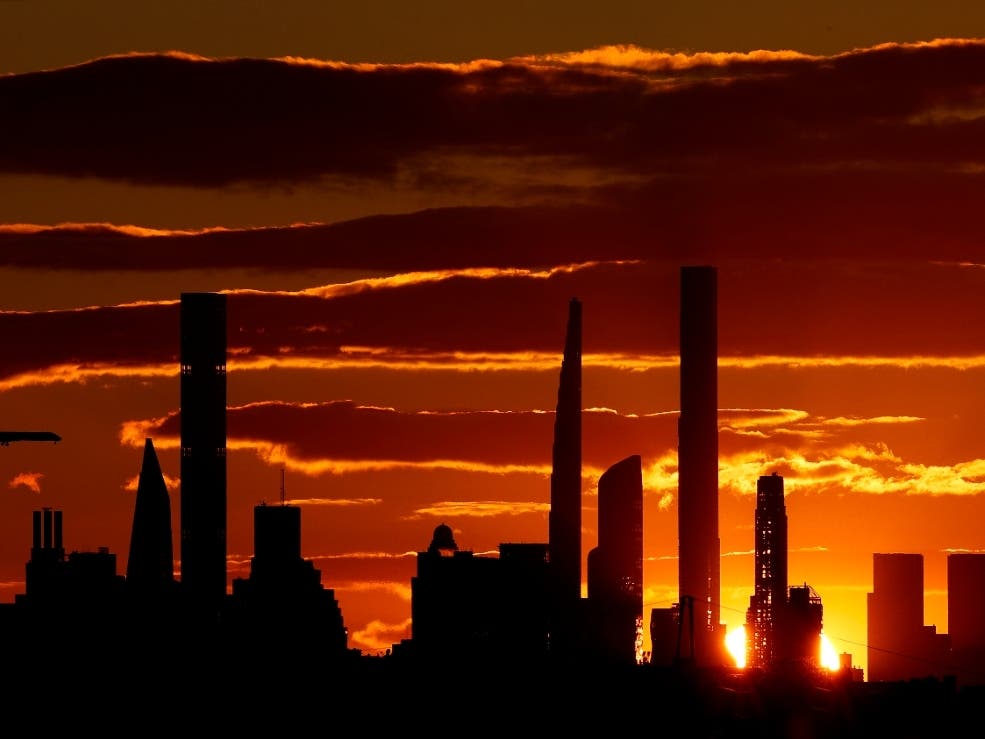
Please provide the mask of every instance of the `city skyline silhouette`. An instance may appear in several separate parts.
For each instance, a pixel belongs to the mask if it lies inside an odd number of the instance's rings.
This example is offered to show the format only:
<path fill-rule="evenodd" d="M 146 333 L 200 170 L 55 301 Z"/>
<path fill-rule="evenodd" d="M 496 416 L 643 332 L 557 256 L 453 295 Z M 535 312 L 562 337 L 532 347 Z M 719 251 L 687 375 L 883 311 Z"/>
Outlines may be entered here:
<path fill-rule="evenodd" d="M 653 608 L 648 626 L 644 617 L 642 459 L 637 453 L 613 465 L 598 478 L 600 544 L 587 553 L 571 535 L 581 527 L 582 301 L 570 299 L 554 422 L 550 525 L 546 544 L 500 544 L 497 558 L 459 550 L 450 526 L 439 524 L 427 552 L 418 552 L 417 576 L 411 580 L 411 636 L 392 646 L 401 659 L 482 664 L 486 650 L 519 663 L 547 658 L 556 664 L 659 665 L 692 664 L 698 668 L 774 671 L 802 664 L 810 672 L 838 671 L 860 682 L 866 672 L 844 651 L 837 662 L 824 658 L 822 598 L 805 582 L 803 587 L 788 584 L 788 533 L 783 478 L 774 471 L 757 479 L 755 580 L 741 642 L 731 642 L 720 619 L 718 485 L 699 482 L 707 469 L 717 472 L 717 268 L 685 265 L 680 268 L 681 415 L 677 453 L 687 457 L 695 481 L 679 488 L 677 508 L 681 574 L 678 599 L 668 608 Z M 175 628 L 172 617 L 200 639 L 199 630 L 254 642 L 261 630 L 290 620 L 297 634 L 337 633 L 329 654 L 355 656 L 334 590 L 324 590 L 320 573 L 301 553 L 301 507 L 287 504 L 283 468 L 279 506 L 268 507 L 265 501 L 254 507 L 254 546 L 248 579 L 229 576 L 226 552 L 226 299 L 219 293 L 181 293 L 180 401 L 183 469 L 179 503 L 182 557 L 174 558 L 171 501 L 151 437 L 145 441 L 124 576 L 116 573 L 115 555 L 105 546 L 94 552 L 67 551 L 63 543 L 63 510 L 33 511 L 33 543 L 26 569 L 26 588 L 7 609 L 7 624 L 50 623 L 59 612 L 69 622 L 80 618 L 72 604 L 90 590 L 107 624 L 132 619 L 131 608 L 164 631 Z M 874 660 L 872 682 L 960 678 L 962 686 L 985 684 L 977 659 L 985 650 L 985 629 L 978 625 L 980 605 L 985 596 L 985 553 L 948 556 L 948 616 L 958 630 L 954 638 L 924 623 L 923 554 L 873 552 L 874 584 L 867 601 L 865 654 Z M 7 432 L 10 441 L 61 441 L 53 432 Z M 651 649 L 643 649 L 646 630 L 651 636 Z M 323 594 L 332 607 L 319 605 Z"/>
<path fill-rule="evenodd" d="M 985 681 L 980 666 L 985 644 L 979 609 L 985 594 L 985 554 L 949 557 L 949 612 L 961 615 L 955 636 L 934 634 L 923 623 L 923 555 L 873 553 L 875 587 L 868 601 L 868 652 L 875 677 L 866 682 L 846 652 L 835 670 L 821 664 L 822 599 L 809 585 L 787 587 L 787 530 L 782 477 L 775 472 L 757 479 L 755 586 L 745 624 L 751 641 L 729 661 L 724 625 L 706 621 L 704 602 L 719 606 L 714 590 L 693 595 L 682 578 L 679 601 L 669 609 L 654 609 L 650 623 L 653 652 L 643 647 L 643 489 L 641 456 L 633 454 L 610 466 L 598 480 L 600 542 L 589 552 L 572 555 L 587 562 L 587 597 L 570 595 L 568 568 L 554 566 L 555 541 L 566 542 L 571 495 L 580 505 L 581 491 L 554 486 L 551 502 L 564 501 L 545 543 L 500 543 L 497 557 L 460 550 L 451 527 L 440 523 L 427 550 L 417 552 L 417 575 L 411 580 L 412 634 L 380 658 L 350 648 L 341 605 L 302 550 L 301 507 L 287 503 L 283 469 L 279 503 L 255 505 L 249 578 L 235 578 L 228 593 L 225 552 L 206 548 L 196 550 L 203 572 L 219 562 L 222 590 L 173 576 L 190 570 L 174 559 L 167 487 L 151 438 L 145 439 L 125 576 L 117 574 L 116 557 L 106 546 L 90 553 L 65 547 L 63 511 L 46 508 L 32 512 L 32 547 L 26 567 L 26 591 L 0 609 L 0 630 L 20 634 L 9 649 L 11 671 L 98 669 L 99 683 L 110 684 L 125 673 L 139 685 L 171 664 L 181 664 L 193 679 L 251 679 L 265 692 L 282 689 L 280 676 L 314 668 L 333 688 L 344 684 L 350 711 L 371 692 L 417 702 L 430 693 L 421 687 L 396 688 L 397 682 L 440 679 L 454 673 L 471 676 L 472 691 L 446 690 L 452 716 L 506 704 L 513 711 L 526 703 L 514 693 L 526 680 L 548 681 L 569 695 L 639 695 L 693 715 L 700 735 L 745 730 L 783 737 L 865 736 L 893 725 L 918 736 L 965 726 Z M 226 302 L 220 294 L 182 293 L 181 397 L 183 457 L 194 459 L 196 443 L 204 450 L 205 466 L 182 481 L 180 508 L 194 495 L 203 498 L 180 515 L 182 540 L 225 529 L 225 436 L 226 358 Z M 554 470 L 564 470 L 579 461 L 582 301 L 571 299 L 559 380 L 554 435 Z M 715 367 L 716 268 L 683 266 L 680 327 L 682 350 L 681 380 L 695 357 Z M 717 505 L 699 513 L 680 503 L 681 556 L 707 557 L 687 542 L 715 541 Z M 717 442 L 698 437 L 682 422 L 678 443 L 703 464 L 717 463 Z M 693 386 L 682 417 L 715 396 L 717 382 L 705 372 Z M 119 721 L 155 701 L 129 686 Z M 589 715 L 618 731 L 637 725 L 605 710 Z M 80 684 L 67 695 L 89 706 L 96 696 Z M 543 720 L 538 706 L 523 709 L 533 727 Z M 568 716 L 546 714 L 551 728 L 567 726 Z M 679 493 L 697 497 L 691 506 L 709 507 L 691 487 Z M 39 696 L 24 695 L 27 706 Z"/>
<path fill-rule="evenodd" d="M 0 4 L 0 193 L 0 490 L 0 607 L 26 592 L 36 511 L 62 512 L 66 565 L 140 572 L 148 584 L 163 579 L 164 542 L 133 552 L 130 538 L 145 525 L 136 502 L 170 499 L 174 583 L 193 578 L 196 559 L 181 548 L 209 541 L 213 588 L 264 601 L 265 558 L 254 569 L 256 512 L 283 502 L 301 515 L 301 560 L 285 565 L 327 612 L 337 602 L 350 648 L 378 657 L 412 637 L 412 581 L 437 525 L 448 525 L 461 551 L 527 563 L 552 536 L 554 444 L 567 315 L 575 295 L 584 309 L 580 332 L 581 476 L 566 483 L 581 499 L 568 525 L 569 592 L 615 594 L 591 574 L 636 571 L 604 541 L 605 521 L 620 520 L 599 489 L 613 465 L 638 455 L 642 497 L 642 652 L 653 652 L 653 626 L 681 601 L 681 578 L 702 577 L 681 554 L 678 434 L 683 405 L 679 340 L 682 266 L 713 265 L 717 271 L 717 469 L 717 571 L 707 571 L 709 621 L 729 634 L 748 621 L 757 582 L 757 482 L 776 472 L 784 486 L 788 586 L 823 603 L 823 634 L 866 677 L 882 648 L 937 668 L 955 638 L 964 675 L 974 674 L 973 617 L 950 601 L 975 602 L 975 557 L 985 551 L 985 436 L 979 426 L 985 414 L 985 259 L 976 212 L 983 186 L 978 148 L 984 47 L 977 9 L 911 9 L 861 19 L 837 3 L 822 12 L 796 8 L 784 23 L 760 7 L 733 21 L 698 4 L 654 27 L 615 6 L 589 24 L 580 5 L 566 10 L 564 29 L 518 20 L 497 36 L 510 11 L 449 33 L 437 31 L 433 3 L 379 18 L 375 43 L 358 23 L 325 31 L 323 12 L 300 0 L 293 16 L 252 5 L 227 18 L 224 3 L 195 11 L 182 0 L 158 17 L 97 3 L 84 18 L 58 0 L 43 18 L 31 4 Z M 183 532 L 181 490 L 192 448 L 182 439 L 180 297 L 182 293 L 219 294 L 226 304 L 225 526 Z M 870 615 L 888 597 L 876 555 L 920 556 L 922 608 L 906 605 L 906 625 L 886 645 L 870 635 Z M 149 443 L 161 472 L 148 484 Z"/>
<path fill-rule="evenodd" d="M 840 651 L 849 652 L 853 654 L 857 664 L 865 665 L 865 657 L 860 656 L 860 652 L 864 652 L 867 639 L 863 636 L 858 635 L 845 638 L 846 634 L 843 632 L 839 632 L 838 628 L 832 628 L 829 621 L 829 625 L 825 632 L 831 636 L 843 638 L 842 643 L 837 647 Z M 80 543 L 80 548 L 95 548 L 109 543 L 113 551 L 121 553 L 126 552 L 126 544 L 120 544 L 120 534 L 117 532 L 108 535 L 101 539 L 90 539 L 88 543 Z M 647 614 L 650 607 L 659 607 L 669 605 L 677 599 L 672 594 L 661 601 L 655 600 L 652 596 L 647 598 Z M 741 619 L 738 615 L 738 608 L 734 605 L 731 612 L 726 611 L 726 617 L 722 620 L 729 622 L 729 626 L 733 626 L 737 623 L 741 623 Z M 939 614 L 936 618 L 931 617 L 926 620 L 930 624 L 936 624 L 939 631 L 946 631 L 946 611 L 943 618 Z M 49 447 L 49 445 L 35 445 L 31 447 L 46 455 L 49 454 L 51 449 L 61 449 L 65 447 L 65 442 L 60 442 L 56 447 Z M 749 569 L 746 569 L 740 573 L 739 581 L 743 583 L 744 587 L 748 588 L 750 582 Z M 18 571 L 15 576 L 10 578 L 14 582 L 18 581 L 16 575 L 20 575 L 20 565 L 22 564 L 23 554 L 14 559 Z M 613 449 L 612 455 L 627 453 L 632 449 L 622 448 Z M 379 642 L 376 651 L 382 651 L 386 649 L 391 642 Z M 175 474 L 178 470 L 174 468 L 169 472 L 172 476 L 172 492 L 177 488 L 174 488 L 176 480 Z M 789 474 L 785 475 L 790 483 L 797 485 L 797 476 Z M 748 525 L 748 510 L 742 514 L 745 520 L 737 525 L 742 526 Z M 591 493 L 590 483 L 583 485 L 583 493 Z M 538 540 L 542 540 L 545 538 L 543 533 L 536 533 L 532 538 Z M 664 548 L 665 552 L 669 546 L 673 546 L 673 542 L 668 536 Z M 115 504 L 121 510 L 125 510 L 125 506 L 120 505 L 125 499 L 124 497 Z M 497 535 L 497 539 L 510 538 L 503 535 L 509 530 L 507 529 Z M 881 547 L 882 550 L 900 550 L 901 546 L 891 547 L 892 548 Z M 538 445 L 542 447 L 544 443 L 542 440 L 538 443 L 535 439 L 531 445 Z M 264 496 L 262 494 L 251 500 L 254 504 Z M 71 506 L 64 504 L 57 507 L 71 510 Z M 121 526 L 121 531 L 128 530 L 129 525 L 128 523 Z M 42 455 L 35 452 L 34 459 L 43 459 Z M 589 544 L 589 540 L 583 543 L 583 553 Z M 738 517 L 733 514 L 729 521 L 735 522 Z M 837 613 L 837 608 L 832 608 L 827 612 L 832 613 Z M 769 468 L 769 463 L 764 462 L 763 469 Z M 24 444 L 16 447 L 17 450 L 24 449 Z M 747 598 L 749 593 L 742 594 L 742 598 Z M 11 447 L 6 451 L 13 451 L 15 447 Z M 15 462 L 18 460 L 7 457 L 11 461 Z M 25 533 L 22 531 L 20 535 L 23 539 Z M 249 552 L 241 549 L 244 555 Z M 824 589 L 822 585 L 821 591 L 824 596 Z M 399 641 L 399 638 L 395 638 L 393 642 Z M 901 547 L 909 550 L 912 547 Z M 592 401 L 588 401 L 586 405 L 590 405 Z M 52 426 L 51 422 L 44 425 Z M 242 524 L 238 529 L 243 530 Z M 469 541 L 466 537 L 462 541 Z M 174 513 L 177 514 L 177 506 Z M 114 544 L 114 536 L 117 543 Z M 372 647 L 367 651 L 373 651 Z M 172 418 L 171 423 L 175 423 Z M 247 526 L 246 531 L 250 530 Z M 862 623 L 864 629 L 864 620 Z M 230 579 L 234 576 L 231 574 Z M 19 425 L 27 425 L 23 423 Z M 409 572 L 407 576 L 409 580 Z M 15 590 L 12 586 L 11 590 Z"/>

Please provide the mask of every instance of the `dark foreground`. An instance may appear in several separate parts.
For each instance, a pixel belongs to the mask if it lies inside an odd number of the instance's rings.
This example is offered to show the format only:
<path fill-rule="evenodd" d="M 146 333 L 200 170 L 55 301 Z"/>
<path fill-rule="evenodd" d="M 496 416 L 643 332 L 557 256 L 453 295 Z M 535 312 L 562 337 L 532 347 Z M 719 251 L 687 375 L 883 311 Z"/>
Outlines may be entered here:
<path fill-rule="evenodd" d="M 604 737 L 672 734 L 691 739 L 706 737 L 779 739 L 934 738 L 977 736 L 985 699 L 983 686 L 961 686 L 951 679 L 882 683 L 853 682 L 839 674 L 788 671 L 769 674 L 738 673 L 681 666 L 429 665 L 352 655 L 328 665 L 315 654 L 223 653 L 208 650 L 139 650 L 107 657 L 95 646 L 84 655 L 33 654 L 31 649 L 12 652 L 17 658 L 6 661 L 0 711 L 7 726 L 49 734 L 57 731 L 80 735 L 115 735 L 221 732 L 222 736 L 268 734 L 278 737 L 434 734 L 438 739 L 484 736 L 512 737 L 598 734 Z"/>

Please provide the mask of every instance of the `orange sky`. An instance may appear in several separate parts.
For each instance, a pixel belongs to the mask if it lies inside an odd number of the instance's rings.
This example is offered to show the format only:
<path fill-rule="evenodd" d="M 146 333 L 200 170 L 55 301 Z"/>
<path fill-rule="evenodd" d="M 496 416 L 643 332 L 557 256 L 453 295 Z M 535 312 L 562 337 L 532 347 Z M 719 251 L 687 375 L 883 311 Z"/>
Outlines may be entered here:
<path fill-rule="evenodd" d="M 702 37 L 683 19 L 680 36 L 634 36 L 615 20 L 590 34 L 470 38 L 474 54 L 432 41 L 402 47 L 318 48 L 294 26 L 313 6 L 299 2 L 271 46 L 249 31 L 262 13 L 254 8 L 225 39 L 189 32 L 161 23 L 78 37 L 75 44 L 0 44 L 0 138 L 12 144 L 0 148 L 0 428 L 56 430 L 62 444 L 19 443 L 0 450 L 0 601 L 23 591 L 33 509 L 63 509 L 67 549 L 111 548 L 124 572 L 143 439 L 154 438 L 178 521 L 178 299 L 181 291 L 220 290 L 229 294 L 229 578 L 248 574 L 254 504 L 279 498 L 283 467 L 287 499 L 302 505 L 303 549 L 338 597 L 353 646 L 373 653 L 409 636 L 410 578 L 436 524 L 449 523 L 461 548 L 493 553 L 500 542 L 546 542 L 553 417 L 568 301 L 578 296 L 584 305 L 584 553 L 595 545 L 595 483 L 607 466 L 640 453 L 645 470 L 645 612 L 676 600 L 676 442 L 679 267 L 713 263 L 719 271 L 722 618 L 730 627 L 742 623 L 753 585 L 755 479 L 776 470 L 786 479 L 790 584 L 809 583 L 823 599 L 825 634 L 865 668 L 865 608 L 874 552 L 920 552 L 925 559 L 926 621 L 946 633 L 946 553 L 985 550 L 985 247 L 981 242 L 985 42 L 973 40 L 976 17 L 924 19 L 900 6 L 898 37 L 841 35 L 838 43 L 803 34 Z M 15 15 L 24 30 L 50 27 L 27 3 L 2 3 L 0 41 Z M 446 7 L 425 2 L 423 16 Z"/>

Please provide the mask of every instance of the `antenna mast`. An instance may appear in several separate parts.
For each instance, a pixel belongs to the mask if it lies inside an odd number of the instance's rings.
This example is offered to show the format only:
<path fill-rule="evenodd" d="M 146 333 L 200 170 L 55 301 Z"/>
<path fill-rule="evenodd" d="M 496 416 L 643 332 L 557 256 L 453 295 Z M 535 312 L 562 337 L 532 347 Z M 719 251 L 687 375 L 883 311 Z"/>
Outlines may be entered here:
<path fill-rule="evenodd" d="M 280 494 L 281 502 L 282 506 L 286 504 L 285 501 L 285 480 L 284 482 L 285 474 L 285 469 L 286 468 L 282 467 L 281 472 L 281 485 Z"/>

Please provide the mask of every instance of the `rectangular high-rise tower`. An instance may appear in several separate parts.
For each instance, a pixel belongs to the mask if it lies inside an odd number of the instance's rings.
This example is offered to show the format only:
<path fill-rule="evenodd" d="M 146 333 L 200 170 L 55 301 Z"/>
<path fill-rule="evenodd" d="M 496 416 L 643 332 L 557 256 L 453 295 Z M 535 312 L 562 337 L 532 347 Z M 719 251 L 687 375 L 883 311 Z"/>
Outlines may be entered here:
<path fill-rule="evenodd" d="M 985 553 L 951 553 L 947 555 L 947 608 L 948 632 L 950 636 L 952 649 L 958 650 L 975 648 L 985 655 Z"/>
<path fill-rule="evenodd" d="M 961 685 L 985 685 L 985 676 L 981 667 L 985 662 L 985 553 L 975 552 L 955 552 L 947 555 L 947 617 L 951 664 L 950 671 Z"/>
<path fill-rule="evenodd" d="M 774 471 L 773 474 L 760 476 L 757 483 L 757 505 L 755 511 L 755 553 L 754 594 L 751 598 L 746 620 L 747 666 L 760 668 L 772 666 L 779 655 L 777 639 L 780 623 L 787 601 L 788 555 L 788 528 L 784 492 L 784 478 Z"/>
<path fill-rule="evenodd" d="M 868 679 L 873 682 L 902 680 L 928 676 L 932 670 L 932 662 L 925 659 L 921 643 L 924 626 L 924 561 L 921 553 L 873 553 L 873 589 L 867 596 L 867 637 Z"/>
<path fill-rule="evenodd" d="M 180 391 L 181 477 L 180 500 L 180 566 L 182 591 L 194 606 L 217 611 L 226 592 L 226 301 L 224 295 L 216 293 L 181 293 Z"/>
<path fill-rule="evenodd" d="M 724 654 L 724 629 L 720 621 L 720 549 L 718 525 L 717 344 L 717 270 L 710 266 L 686 266 L 681 268 L 680 297 L 680 415 L 678 429 L 678 466 L 679 588 L 682 616 L 694 624 L 692 660 L 702 664 L 721 664 Z"/>

